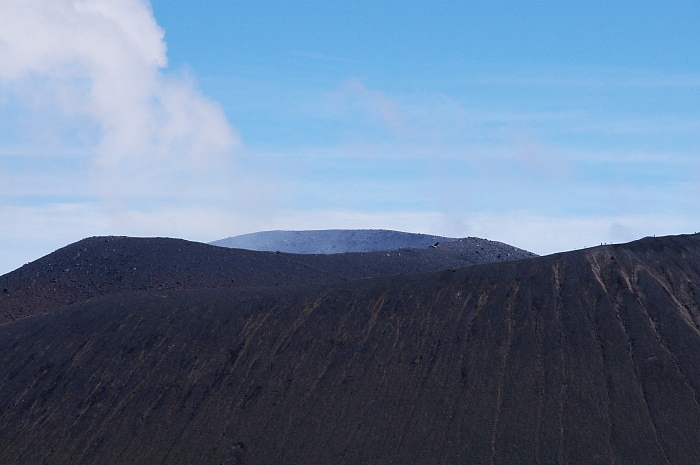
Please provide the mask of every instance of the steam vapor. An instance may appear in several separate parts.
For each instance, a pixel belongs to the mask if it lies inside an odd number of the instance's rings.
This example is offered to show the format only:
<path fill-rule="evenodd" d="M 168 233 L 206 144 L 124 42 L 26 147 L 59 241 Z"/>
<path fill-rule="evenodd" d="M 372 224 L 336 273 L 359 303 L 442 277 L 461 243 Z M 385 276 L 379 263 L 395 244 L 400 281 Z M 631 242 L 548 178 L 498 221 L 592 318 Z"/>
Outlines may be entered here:
<path fill-rule="evenodd" d="M 197 173 L 225 162 L 239 143 L 239 137 L 219 105 L 201 94 L 191 78 L 166 74 L 167 59 L 164 32 L 157 24 L 149 3 L 144 0 L 3 0 L 3 12 L 0 16 L 0 92 L 8 95 L 12 93 L 31 111 L 54 115 L 57 120 L 67 119 L 76 125 L 69 133 L 91 133 L 88 139 L 94 146 L 95 185 L 99 194 L 107 198 L 137 195 L 155 187 L 175 191 L 191 173 Z M 67 135 L 61 142 L 71 143 Z"/>

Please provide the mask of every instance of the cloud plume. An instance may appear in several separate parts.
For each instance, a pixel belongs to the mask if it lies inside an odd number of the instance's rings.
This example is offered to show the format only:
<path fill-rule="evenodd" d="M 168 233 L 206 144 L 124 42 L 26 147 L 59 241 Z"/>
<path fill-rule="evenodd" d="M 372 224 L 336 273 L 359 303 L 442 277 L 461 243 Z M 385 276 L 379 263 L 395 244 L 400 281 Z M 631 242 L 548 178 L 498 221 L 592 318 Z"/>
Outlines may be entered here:
<path fill-rule="evenodd" d="M 117 196 L 154 184 L 166 188 L 177 186 L 185 177 L 226 160 L 239 142 L 238 134 L 231 126 L 219 105 L 201 94 L 192 79 L 166 73 L 167 61 L 163 30 L 157 24 L 149 3 L 144 0 L 3 0 L 0 18 L 0 92 L 16 94 L 22 103 L 36 112 L 55 115 L 56 120 L 69 120 L 74 126 L 63 132 L 69 134 L 82 133 L 82 142 L 89 141 L 97 154 L 95 165 L 99 193 L 105 196 Z"/>

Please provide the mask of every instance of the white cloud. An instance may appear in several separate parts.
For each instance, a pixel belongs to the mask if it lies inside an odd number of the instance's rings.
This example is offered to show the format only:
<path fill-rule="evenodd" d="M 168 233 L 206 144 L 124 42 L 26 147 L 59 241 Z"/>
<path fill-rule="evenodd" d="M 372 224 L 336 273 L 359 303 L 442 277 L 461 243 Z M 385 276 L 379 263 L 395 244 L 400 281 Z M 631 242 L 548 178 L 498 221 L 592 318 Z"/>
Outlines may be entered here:
<path fill-rule="evenodd" d="M 147 3 L 140 0 L 124 0 L 120 1 L 100 0 L 83 1 L 77 0 L 4 0 L 3 5 L 3 14 L 0 20 L 0 38 L 2 42 L 0 76 L 5 79 L 17 79 L 32 73 L 61 75 L 61 71 L 66 74 L 81 74 L 85 76 L 103 74 L 102 78 L 117 79 L 113 70 L 119 69 L 150 73 L 151 68 L 165 66 L 166 62 L 163 33 L 154 21 Z M 128 77 L 126 80 L 144 78 L 143 73 L 138 76 Z"/>
<path fill-rule="evenodd" d="M 75 134 L 82 131 L 92 133 L 92 137 L 81 136 L 80 140 L 95 142 L 98 155 L 94 167 L 94 187 L 105 198 L 117 200 L 125 195 L 137 197 L 142 190 L 164 189 L 169 195 L 178 195 L 184 185 L 192 182 L 193 175 L 228 162 L 232 151 L 239 143 L 238 134 L 230 125 L 219 105 L 202 95 L 191 79 L 164 74 L 167 61 L 163 32 L 157 24 L 146 0 L 4 0 L 0 17 L 0 91 L 13 92 L 37 115 L 53 115 L 55 121 L 45 124 L 70 125 L 57 133 L 65 136 L 58 143 L 75 144 Z"/>

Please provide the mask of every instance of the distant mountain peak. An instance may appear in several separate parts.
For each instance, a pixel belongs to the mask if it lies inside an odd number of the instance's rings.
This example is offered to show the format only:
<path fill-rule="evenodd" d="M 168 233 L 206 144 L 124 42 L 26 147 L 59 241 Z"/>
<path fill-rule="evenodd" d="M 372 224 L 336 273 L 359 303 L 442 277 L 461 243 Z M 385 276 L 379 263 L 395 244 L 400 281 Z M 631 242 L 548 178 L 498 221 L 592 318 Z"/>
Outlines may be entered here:
<path fill-rule="evenodd" d="M 427 248 L 437 242 L 455 242 L 457 238 L 380 229 L 329 229 L 327 230 L 280 230 L 264 231 L 230 237 L 212 242 L 209 244 L 223 247 L 244 249 L 260 251 L 275 251 L 305 254 L 329 254 L 353 252 L 370 252 L 396 250 L 404 248 Z"/>

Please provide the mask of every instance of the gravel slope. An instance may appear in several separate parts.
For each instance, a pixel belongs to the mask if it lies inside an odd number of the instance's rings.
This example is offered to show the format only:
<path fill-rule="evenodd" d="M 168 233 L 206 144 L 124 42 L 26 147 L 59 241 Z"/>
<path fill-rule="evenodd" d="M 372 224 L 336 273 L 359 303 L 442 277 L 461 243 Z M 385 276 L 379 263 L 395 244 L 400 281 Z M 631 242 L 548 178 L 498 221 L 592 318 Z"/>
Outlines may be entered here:
<path fill-rule="evenodd" d="M 458 268 L 479 264 L 528 258 L 535 254 L 497 242 L 474 238 L 468 238 L 421 249 L 402 249 L 393 251 L 311 255 L 253 251 L 220 247 L 178 239 L 163 238 L 93 237 L 73 243 L 16 270 L 0 277 L 0 324 L 98 296 L 128 291 L 154 291 L 201 288 L 273 286 L 296 286 L 344 281 L 362 278 Z"/>
<path fill-rule="evenodd" d="M 651 239 L 504 263 L 487 264 L 455 270 L 281 288 L 205 289 L 114 294 L 0 326 L 0 464 L 113 465 L 121 464 L 204 465 L 508 464 L 697 465 L 700 459 L 700 235 Z"/>

